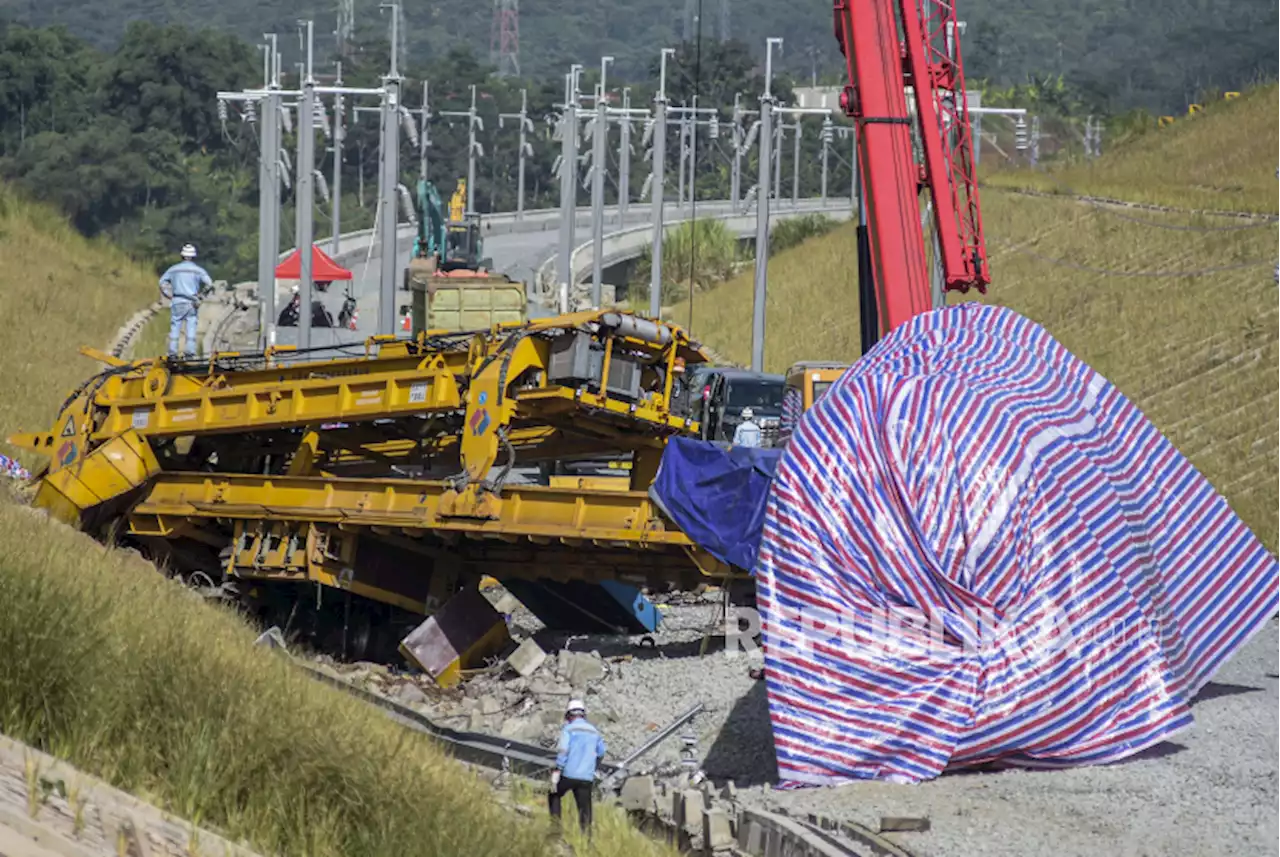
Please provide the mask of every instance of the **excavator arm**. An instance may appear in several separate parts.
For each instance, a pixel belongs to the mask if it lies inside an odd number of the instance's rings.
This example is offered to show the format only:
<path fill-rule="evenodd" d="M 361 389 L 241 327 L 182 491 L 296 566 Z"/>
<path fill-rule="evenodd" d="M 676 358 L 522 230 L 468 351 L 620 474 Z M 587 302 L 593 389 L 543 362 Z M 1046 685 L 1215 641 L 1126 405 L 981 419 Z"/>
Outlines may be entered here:
<path fill-rule="evenodd" d="M 416 257 L 436 256 L 443 252 L 445 247 L 445 222 L 441 197 L 433 184 L 424 178 L 418 182 L 417 195 L 418 218 L 419 222 Z"/>
<path fill-rule="evenodd" d="M 880 337 L 913 316 L 932 308 L 933 301 L 924 234 L 921 222 L 920 192 L 927 189 L 931 198 L 945 288 L 949 290 L 987 289 L 989 278 L 972 154 L 972 136 L 964 95 L 964 84 L 954 6 L 945 0 L 834 0 L 835 35 L 846 60 L 847 84 L 841 96 L 841 106 L 857 125 L 858 161 L 867 213 L 869 266 L 874 289 L 874 312 Z M 917 130 L 923 163 L 915 161 L 912 128 Z M 909 86 L 915 102 L 914 123 L 906 101 Z"/>

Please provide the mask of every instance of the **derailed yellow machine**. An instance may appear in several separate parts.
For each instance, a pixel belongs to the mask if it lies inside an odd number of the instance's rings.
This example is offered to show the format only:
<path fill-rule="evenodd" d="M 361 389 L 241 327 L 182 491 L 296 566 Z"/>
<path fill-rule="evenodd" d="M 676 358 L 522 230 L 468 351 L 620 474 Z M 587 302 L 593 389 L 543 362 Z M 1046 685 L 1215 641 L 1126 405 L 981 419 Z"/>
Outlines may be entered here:
<path fill-rule="evenodd" d="M 728 571 L 661 516 L 646 494 L 669 436 L 696 432 L 696 424 L 670 412 L 673 385 L 683 366 L 707 359 L 679 328 L 619 312 L 590 312 L 466 333 L 425 332 L 412 339 L 371 339 L 364 357 L 320 361 L 284 348 L 257 355 L 223 353 L 202 364 L 149 360 L 126 363 L 95 353 L 107 366 L 72 394 L 47 432 L 15 436 L 11 442 L 51 458 L 39 476 L 35 502 L 68 523 L 135 543 L 174 573 L 235 597 L 270 621 L 297 623 L 303 598 L 318 638 L 338 636 L 356 656 L 396 644 L 405 630 L 486 574 L 502 580 L 621 581 L 658 588 L 689 588 Z M 620 456 L 630 459 L 628 491 L 531 484 L 539 462 Z"/>

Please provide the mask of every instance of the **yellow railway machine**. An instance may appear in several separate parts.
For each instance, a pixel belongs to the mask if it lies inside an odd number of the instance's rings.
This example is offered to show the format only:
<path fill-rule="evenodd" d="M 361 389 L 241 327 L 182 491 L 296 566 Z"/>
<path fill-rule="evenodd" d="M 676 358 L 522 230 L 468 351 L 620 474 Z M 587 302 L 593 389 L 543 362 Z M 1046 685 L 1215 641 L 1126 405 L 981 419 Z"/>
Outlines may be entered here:
<path fill-rule="evenodd" d="M 676 374 L 707 357 L 679 328 L 621 312 L 589 312 L 471 332 L 425 331 L 412 339 L 374 338 L 360 358 L 320 359 L 281 347 L 262 354 L 220 353 L 200 365 L 152 359 L 128 363 L 85 349 L 106 365 L 71 395 L 48 431 L 11 437 L 11 443 L 49 456 L 49 465 L 37 475 L 36 504 L 87 531 L 136 543 L 175 574 L 242 601 L 267 619 L 294 623 L 305 592 L 310 612 L 330 618 L 316 632 L 384 645 L 480 577 L 566 582 L 622 581 L 655 588 L 690 588 L 729 572 L 661 516 L 647 495 L 668 437 L 698 428 L 669 409 Z M 538 479 L 540 463 L 624 457 L 630 465 L 614 483 Z"/>

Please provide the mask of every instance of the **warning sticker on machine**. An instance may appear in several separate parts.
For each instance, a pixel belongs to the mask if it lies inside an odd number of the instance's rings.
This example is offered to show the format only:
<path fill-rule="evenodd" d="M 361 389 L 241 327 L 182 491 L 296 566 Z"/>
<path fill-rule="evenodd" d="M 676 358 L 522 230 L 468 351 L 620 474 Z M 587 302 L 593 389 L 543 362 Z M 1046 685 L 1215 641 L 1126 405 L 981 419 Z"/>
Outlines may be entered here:
<path fill-rule="evenodd" d="M 149 424 L 149 412 L 144 410 L 140 410 L 132 412 L 131 423 L 133 429 L 145 429 Z"/>
<path fill-rule="evenodd" d="M 60 436 L 64 438 L 74 436 L 75 432 L 75 423 L 74 416 L 69 417 L 62 431 Z"/>
<path fill-rule="evenodd" d="M 409 403 L 422 403 L 426 401 L 427 387 L 427 382 L 416 382 L 411 385 L 409 393 Z"/>

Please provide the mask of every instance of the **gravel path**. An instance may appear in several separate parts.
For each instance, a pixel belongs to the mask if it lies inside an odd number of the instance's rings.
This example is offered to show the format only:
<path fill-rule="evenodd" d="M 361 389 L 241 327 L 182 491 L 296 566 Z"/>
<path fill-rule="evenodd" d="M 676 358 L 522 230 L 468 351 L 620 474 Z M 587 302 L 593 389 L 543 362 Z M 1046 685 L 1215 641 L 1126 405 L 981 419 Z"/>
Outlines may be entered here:
<path fill-rule="evenodd" d="M 923 857 L 1051 857 L 1159 857 L 1225 855 L 1260 857 L 1280 853 L 1277 817 L 1280 718 L 1277 700 L 1278 625 L 1274 619 L 1218 673 L 1193 706 L 1196 722 L 1190 729 L 1137 758 L 1109 766 L 1052 771 L 951 774 L 916 786 L 868 782 L 837 788 L 783 792 L 756 788 L 741 794 L 747 802 L 796 814 L 815 813 L 876 827 L 880 816 L 929 816 L 930 832 L 895 834 L 892 838 Z"/>
<path fill-rule="evenodd" d="M 1134 759 L 1108 766 L 1062 770 L 955 773 L 915 786 L 866 781 L 832 789 L 774 790 L 776 776 L 764 683 L 749 676 L 754 661 L 743 655 L 728 658 L 717 638 L 706 656 L 698 656 L 704 631 L 717 615 L 712 595 L 684 598 L 664 605 L 662 630 L 651 637 L 569 636 L 547 632 L 526 610 L 515 609 L 510 624 L 516 637 L 532 634 L 549 654 L 543 667 L 524 679 L 509 671 L 473 678 L 460 689 L 446 692 L 380 668 L 367 670 L 366 681 L 444 723 L 553 746 L 569 695 L 582 696 L 615 761 L 699 701 L 707 707 L 684 732 L 695 733 L 701 767 L 713 781 L 735 780 L 745 804 L 802 815 L 813 813 L 877 828 L 881 816 L 929 817 L 929 832 L 890 834 L 920 857 L 1206 857 L 1210 855 L 1280 855 L 1277 815 L 1280 718 L 1277 683 L 1280 637 L 1275 619 L 1225 666 L 1192 706 L 1197 721 L 1190 729 Z M 682 742 L 677 735 L 656 748 L 633 772 L 678 775 Z"/>

